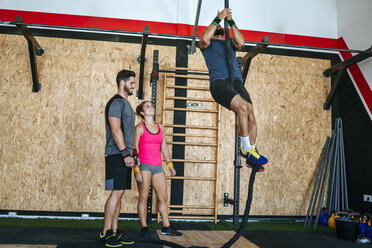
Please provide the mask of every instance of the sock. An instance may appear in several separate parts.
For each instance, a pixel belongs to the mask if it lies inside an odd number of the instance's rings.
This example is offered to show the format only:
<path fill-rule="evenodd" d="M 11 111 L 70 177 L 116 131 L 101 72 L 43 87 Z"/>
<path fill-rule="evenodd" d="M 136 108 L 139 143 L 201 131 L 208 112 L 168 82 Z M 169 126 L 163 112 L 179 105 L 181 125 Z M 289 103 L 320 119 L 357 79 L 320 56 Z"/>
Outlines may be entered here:
<path fill-rule="evenodd" d="M 246 152 L 251 146 L 249 140 L 249 136 L 245 137 L 243 137 L 239 136 L 241 140 L 243 147 L 244 152 Z"/>

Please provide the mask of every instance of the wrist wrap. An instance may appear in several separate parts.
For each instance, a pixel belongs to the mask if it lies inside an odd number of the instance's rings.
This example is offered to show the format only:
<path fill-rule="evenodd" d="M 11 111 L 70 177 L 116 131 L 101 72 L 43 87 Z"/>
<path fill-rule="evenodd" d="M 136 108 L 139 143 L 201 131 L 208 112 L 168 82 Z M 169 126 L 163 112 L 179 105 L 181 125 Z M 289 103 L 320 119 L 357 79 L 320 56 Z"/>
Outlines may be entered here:
<path fill-rule="evenodd" d="M 217 15 L 214 20 L 213 20 L 211 24 L 215 25 L 217 28 L 221 20 Z"/>
<path fill-rule="evenodd" d="M 227 21 L 229 25 L 231 28 L 235 26 L 236 26 L 236 25 L 233 19 Z"/>
<path fill-rule="evenodd" d="M 167 165 L 169 169 L 174 167 L 173 164 L 173 162 L 169 162 L 168 164 L 167 162 Z"/>
<path fill-rule="evenodd" d="M 120 154 L 121 154 L 123 158 L 125 158 L 129 156 L 131 156 L 128 149 L 126 148 L 122 150 L 121 149 Z"/>

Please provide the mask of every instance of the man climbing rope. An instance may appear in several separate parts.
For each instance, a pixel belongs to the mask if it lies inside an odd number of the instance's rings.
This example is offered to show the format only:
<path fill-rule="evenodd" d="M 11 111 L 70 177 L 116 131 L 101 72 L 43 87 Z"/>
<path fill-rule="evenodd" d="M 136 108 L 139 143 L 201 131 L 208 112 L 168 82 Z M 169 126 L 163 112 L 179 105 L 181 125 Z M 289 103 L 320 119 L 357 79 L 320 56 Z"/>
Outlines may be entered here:
<path fill-rule="evenodd" d="M 230 110 L 237 114 L 236 123 L 238 129 L 238 133 L 242 142 L 240 155 L 246 159 L 246 166 L 251 168 L 255 165 L 259 167 L 258 172 L 264 171 L 264 165 L 268 162 L 267 158 L 259 154 L 256 145 L 257 127 L 251 99 L 245 87 L 236 59 L 236 51 L 241 49 L 245 46 L 244 38 L 232 18 L 232 14 L 231 9 L 225 8 L 220 12 L 209 26 L 205 29 L 200 38 L 199 45 L 206 62 L 209 71 L 210 79 L 210 91 L 215 101 Z M 227 52 L 223 37 L 224 31 L 219 24 L 225 17 L 234 34 L 232 40 L 231 38 L 233 75 L 233 86 L 229 82 L 229 76 L 226 51 Z"/>

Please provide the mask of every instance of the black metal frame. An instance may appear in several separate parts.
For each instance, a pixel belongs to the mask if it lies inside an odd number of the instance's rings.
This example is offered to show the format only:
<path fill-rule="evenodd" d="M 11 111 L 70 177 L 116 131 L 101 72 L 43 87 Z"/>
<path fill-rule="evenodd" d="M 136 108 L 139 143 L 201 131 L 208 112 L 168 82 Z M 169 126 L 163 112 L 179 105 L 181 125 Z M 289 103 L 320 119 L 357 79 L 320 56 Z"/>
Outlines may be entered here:
<path fill-rule="evenodd" d="M 36 56 L 43 56 L 44 54 L 44 48 L 41 47 L 34 37 L 31 32 L 28 28 L 27 25 L 21 23 L 24 23 L 21 16 L 17 15 L 16 20 L 17 24 L 16 25 L 19 30 L 23 35 L 27 41 L 28 43 L 28 47 L 30 62 L 32 77 L 32 92 L 36 92 L 39 93 L 41 89 L 41 85 L 39 82 L 37 70 Z"/>
<path fill-rule="evenodd" d="M 337 73 L 336 79 L 334 81 L 332 85 L 332 87 L 328 96 L 323 106 L 324 110 L 328 110 L 330 107 L 332 103 L 333 97 L 337 89 L 342 81 L 344 75 L 348 67 L 355 64 L 360 62 L 372 56 L 372 54 L 364 53 L 360 53 L 346 60 L 335 65 L 328 69 L 323 71 L 323 76 L 325 77 L 329 77 L 334 74 Z M 368 52 L 371 52 L 372 47 L 364 51 Z"/>
<path fill-rule="evenodd" d="M 138 60 L 140 64 L 139 83 L 139 87 L 137 93 L 137 99 L 144 99 L 143 83 L 144 77 L 144 67 L 146 62 L 146 58 L 145 53 L 148 40 L 149 28 L 148 26 L 144 26 L 144 29 L 141 44 L 141 50 Z"/>
<path fill-rule="evenodd" d="M 224 193 L 224 205 L 226 208 L 229 204 L 233 205 L 233 224 L 236 225 L 239 223 L 239 210 L 240 188 L 240 169 L 242 168 L 240 156 L 240 137 L 239 137 L 237 128 L 235 128 L 235 144 L 234 165 L 234 199 L 228 198 L 228 193 Z M 237 61 L 240 69 L 242 68 L 242 57 L 237 57 Z"/>
<path fill-rule="evenodd" d="M 152 88 L 151 98 L 151 102 L 155 108 L 155 114 L 154 118 L 156 118 L 156 113 L 157 93 L 157 82 L 159 78 L 158 76 L 159 74 L 159 64 L 158 62 L 159 50 L 154 50 L 153 59 L 153 69 L 150 78 L 150 85 Z M 152 219 L 152 197 L 153 189 L 151 184 L 149 191 L 149 194 L 147 202 L 147 223 L 151 223 Z"/>

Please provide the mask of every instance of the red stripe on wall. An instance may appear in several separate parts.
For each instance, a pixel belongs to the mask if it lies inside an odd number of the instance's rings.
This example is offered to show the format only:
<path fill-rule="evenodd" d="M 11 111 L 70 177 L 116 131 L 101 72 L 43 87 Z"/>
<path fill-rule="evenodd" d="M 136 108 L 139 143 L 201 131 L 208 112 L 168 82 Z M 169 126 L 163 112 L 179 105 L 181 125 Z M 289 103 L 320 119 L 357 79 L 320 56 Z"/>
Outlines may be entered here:
<path fill-rule="evenodd" d="M 358 88 L 362 98 L 363 98 L 367 106 L 366 107 L 368 108 L 370 113 L 372 113 L 372 91 L 358 65 L 354 63 L 354 65 L 348 67 L 349 70 Z M 342 37 L 338 39 L 338 44 L 339 48 L 345 49 L 349 49 L 346 43 Z M 341 52 L 341 55 L 343 58 L 345 60 L 353 56 L 350 52 Z"/>
<path fill-rule="evenodd" d="M 142 32 L 145 25 L 149 26 L 149 31 L 152 33 L 157 33 L 192 36 L 193 32 L 193 25 L 158 22 L 124 19 L 85 16 L 37 12 L 12 10 L 0 9 L 0 17 L 1 21 L 15 22 L 16 15 L 21 15 L 25 23 L 65 26 L 103 29 L 120 30 Z M 241 30 L 242 33 L 246 41 L 261 41 L 265 35 L 270 37 L 270 42 L 295 45 L 308 46 L 315 46 L 333 48 L 337 48 L 338 44 L 336 39 L 307 36 L 283 34 L 278 33 Z M 199 37 L 206 27 L 204 26 L 199 26 L 197 34 Z"/>

